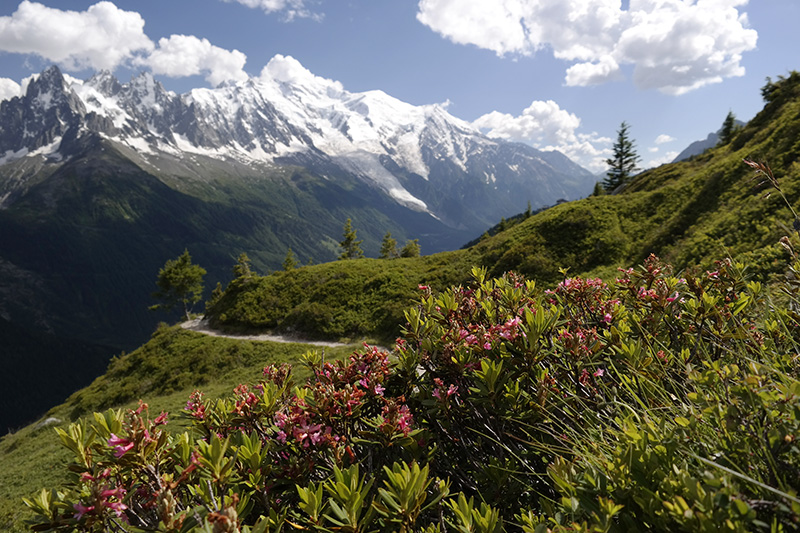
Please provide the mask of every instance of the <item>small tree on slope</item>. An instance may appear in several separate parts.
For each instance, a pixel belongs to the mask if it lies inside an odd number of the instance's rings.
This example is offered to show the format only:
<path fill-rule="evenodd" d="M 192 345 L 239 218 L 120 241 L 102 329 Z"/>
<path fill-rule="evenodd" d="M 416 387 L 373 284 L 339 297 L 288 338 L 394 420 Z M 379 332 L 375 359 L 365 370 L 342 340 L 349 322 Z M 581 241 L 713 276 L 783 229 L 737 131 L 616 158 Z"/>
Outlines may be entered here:
<path fill-rule="evenodd" d="M 339 243 L 343 250 L 338 259 L 355 259 L 363 257 L 364 253 L 360 246 L 363 241 L 357 239 L 357 235 L 356 230 L 352 228 L 352 223 L 350 218 L 348 218 L 343 228 L 343 240 Z"/>
<path fill-rule="evenodd" d="M 613 191 L 622 184 L 630 181 L 634 174 L 638 170 L 637 163 L 641 160 L 635 150 L 635 145 L 629 136 L 629 125 L 623 121 L 617 133 L 617 140 L 613 146 L 613 157 L 606 160 L 606 162 L 609 167 L 602 185 L 606 191 Z"/>
<path fill-rule="evenodd" d="M 168 260 L 159 272 L 157 282 L 158 290 L 151 296 L 163 302 L 152 306 L 150 310 L 164 309 L 169 310 L 182 303 L 185 320 L 188 320 L 192 306 L 201 299 L 203 291 L 203 277 L 206 273 L 205 269 L 197 265 L 192 264 L 189 252 L 185 250 L 181 256 L 173 260 Z"/>

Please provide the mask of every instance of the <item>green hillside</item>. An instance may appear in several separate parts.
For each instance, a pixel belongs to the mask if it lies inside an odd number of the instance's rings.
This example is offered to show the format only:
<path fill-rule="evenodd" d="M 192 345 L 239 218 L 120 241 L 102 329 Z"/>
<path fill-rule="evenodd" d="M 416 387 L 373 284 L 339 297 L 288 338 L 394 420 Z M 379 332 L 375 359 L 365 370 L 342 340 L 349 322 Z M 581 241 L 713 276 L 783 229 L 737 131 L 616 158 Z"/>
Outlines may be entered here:
<path fill-rule="evenodd" d="M 246 286 L 235 282 L 222 299 L 208 311 L 214 325 L 242 330 L 272 329 L 298 331 L 316 338 L 365 337 L 392 339 L 399 331 L 400 309 L 412 303 L 416 287 L 421 283 L 439 289 L 462 282 L 470 265 L 484 265 L 493 276 L 512 270 L 538 282 L 553 283 L 563 278 L 562 268 L 573 275 L 612 276 L 618 267 L 636 265 L 653 253 L 681 269 L 709 269 L 714 259 L 727 256 L 746 260 L 752 276 L 764 282 L 784 270 L 783 251 L 777 241 L 790 230 L 793 221 L 781 196 L 757 179 L 743 159 L 769 162 L 789 203 L 797 204 L 800 196 L 800 74 L 793 73 L 770 88 L 766 107 L 728 143 L 689 160 L 640 173 L 622 192 L 560 204 L 527 217 L 512 217 L 505 225 L 511 227 L 464 250 L 414 259 L 335 262 L 249 280 Z"/>
<path fill-rule="evenodd" d="M 301 344 L 284 344 L 211 337 L 179 328 L 162 325 L 148 342 L 133 352 L 116 357 L 109 363 L 107 372 L 89 385 L 71 395 L 64 403 L 49 410 L 39 422 L 0 438 L 0 531 L 25 531 L 21 519 L 31 516 L 20 504 L 20 498 L 48 484 L 62 483 L 67 479 L 60 466 L 68 457 L 52 428 L 66 427 L 69 422 L 112 407 L 136 407 L 138 399 L 145 399 L 154 413 L 163 410 L 178 414 L 193 389 L 200 388 L 211 398 L 229 394 L 235 384 L 260 374 L 263 367 L 269 364 L 295 363 L 313 346 Z M 332 359 L 340 358 L 351 351 L 355 346 L 344 348 L 325 348 L 326 356 Z M 177 429 L 186 426 L 186 421 L 176 420 L 169 426 Z M 309 375 L 298 368 L 300 380 Z M 21 398 L 31 395 L 30 388 L 26 394 L 19 393 Z"/>
<path fill-rule="evenodd" d="M 386 374 L 386 389 L 410 406 L 437 451 L 428 456 L 400 437 L 386 456 L 370 442 L 360 443 L 373 464 L 391 466 L 391 460 L 430 462 L 433 475 L 451 479 L 456 490 L 503 509 L 510 531 L 535 532 L 540 519 L 559 531 L 590 531 L 569 523 L 608 525 L 621 511 L 612 504 L 625 499 L 624 523 L 613 532 L 650 526 L 663 531 L 696 531 L 730 520 L 734 530 L 769 529 L 758 513 L 768 513 L 775 526 L 789 528 L 798 512 L 796 447 L 798 377 L 796 359 L 798 316 L 770 299 L 765 287 L 776 282 L 791 293 L 783 275 L 791 261 L 778 240 L 792 233 L 792 214 L 773 184 L 762 184 L 742 159 L 768 160 L 788 203 L 800 206 L 800 73 L 765 87 L 766 107 L 730 141 L 693 159 L 644 172 L 619 193 L 562 204 L 506 224 L 508 228 L 464 250 L 416 258 L 346 260 L 236 279 L 209 307 L 208 317 L 216 327 L 241 332 L 272 330 L 323 339 L 366 339 L 388 343 L 401 333 L 405 310 L 423 298 L 405 334 L 408 345 L 394 354 L 406 363 Z M 60 427 L 96 411 L 146 400 L 154 416 L 162 408 L 178 413 L 195 387 L 214 397 L 230 392 L 236 383 L 255 381 L 265 363 L 297 362 L 307 347 L 214 338 L 162 326 L 144 347 L 112 360 L 107 373 L 47 414 L 61 419 Z M 52 431 L 31 426 L 0 440 L 0 526 L 13 531 L 25 515 L 18 498 L 66 479 L 66 470 L 53 466 L 68 459 Z M 477 396 L 451 413 L 441 401 L 446 381 Z M 469 282 L 473 265 L 483 265 L 491 277 L 513 270 L 537 282 L 527 285 L 512 277 L 502 281 Z M 564 283 L 563 268 L 572 276 L 602 276 L 609 285 Z M 511 482 L 516 500 L 503 503 L 500 495 L 485 488 Z M 525 319 L 525 337 L 503 338 L 520 312 Z M 509 515 L 514 504 L 533 512 L 539 497 L 548 503 L 525 517 Z M 297 484 L 322 483 L 333 470 L 309 475 Z M 466 504 L 460 511 L 485 518 L 491 511 Z M 648 258 L 652 252 L 668 262 L 681 278 Z M 630 280 L 616 270 L 646 263 Z M 748 452 L 755 456 L 752 471 L 738 471 Z M 764 443 L 751 436 L 753 424 L 763 424 Z M 645 475 L 655 470 L 667 480 L 661 486 Z M 381 400 L 373 397 L 369 417 L 377 417 Z M 622 468 L 633 455 L 640 461 L 630 473 Z M 495 415 L 507 425 L 479 425 Z M 550 376 L 564 387 L 549 395 Z M 471 289 L 446 291 L 450 286 L 470 283 Z M 742 262 L 743 268 L 732 262 L 714 263 L 729 256 Z M 503 379 L 501 369 L 513 369 L 513 379 Z M 469 341 L 480 330 L 485 343 Z M 367 417 L 355 424 L 366 432 Z M 418 365 L 426 365 L 427 373 L 417 375 Z M 289 450 L 308 459 L 302 448 Z M 242 447 L 241 432 L 231 436 Z M 336 385 L 353 388 L 358 380 Z M 460 432 L 457 421 L 472 429 Z M 510 435 L 511 445 L 496 435 Z M 347 354 L 340 348 L 328 357 Z"/>

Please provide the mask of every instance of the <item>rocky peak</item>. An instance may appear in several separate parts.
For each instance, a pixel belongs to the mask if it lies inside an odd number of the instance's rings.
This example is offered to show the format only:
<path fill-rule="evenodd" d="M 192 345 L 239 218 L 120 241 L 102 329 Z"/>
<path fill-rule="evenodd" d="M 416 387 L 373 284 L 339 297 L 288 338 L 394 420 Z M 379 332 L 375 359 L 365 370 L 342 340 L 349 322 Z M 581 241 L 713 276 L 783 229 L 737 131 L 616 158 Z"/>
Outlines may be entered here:
<path fill-rule="evenodd" d="M 109 97 L 117 95 L 122 89 L 122 84 L 107 70 L 102 70 L 91 77 L 86 83 L 88 85 L 95 88 L 100 93 L 105 96 Z"/>

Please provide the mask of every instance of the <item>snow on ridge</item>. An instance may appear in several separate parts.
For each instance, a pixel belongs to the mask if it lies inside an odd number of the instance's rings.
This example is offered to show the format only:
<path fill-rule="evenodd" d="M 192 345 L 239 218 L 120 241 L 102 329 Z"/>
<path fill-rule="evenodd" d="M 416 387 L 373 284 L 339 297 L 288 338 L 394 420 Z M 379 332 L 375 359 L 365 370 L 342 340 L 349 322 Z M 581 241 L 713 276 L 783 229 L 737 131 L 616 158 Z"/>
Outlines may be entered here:
<path fill-rule="evenodd" d="M 428 212 L 427 204 L 414 196 L 403 187 L 395 176 L 391 173 L 381 164 L 376 155 L 368 152 L 360 151 L 338 156 L 335 161 L 344 168 L 356 174 L 370 179 L 402 205 L 417 211 Z"/>
<path fill-rule="evenodd" d="M 25 146 L 19 150 L 15 151 L 7 150 L 4 155 L 0 156 L 0 166 L 26 156 L 28 154 L 28 150 Z"/>

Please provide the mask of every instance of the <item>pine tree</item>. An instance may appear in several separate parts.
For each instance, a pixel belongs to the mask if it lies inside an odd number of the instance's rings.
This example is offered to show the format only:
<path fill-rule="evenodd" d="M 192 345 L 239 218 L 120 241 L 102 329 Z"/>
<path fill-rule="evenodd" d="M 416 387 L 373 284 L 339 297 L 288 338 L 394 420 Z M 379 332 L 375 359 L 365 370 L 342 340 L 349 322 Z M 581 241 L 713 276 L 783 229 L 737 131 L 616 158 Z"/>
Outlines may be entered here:
<path fill-rule="evenodd" d="M 736 118 L 733 112 L 729 111 L 723 123 L 719 136 L 718 147 L 730 143 L 738 129 L 736 122 Z"/>
<path fill-rule="evenodd" d="M 352 228 L 352 223 L 350 218 L 348 218 L 343 228 L 343 240 L 339 243 L 343 250 L 338 259 L 355 259 L 363 257 L 364 253 L 360 246 L 363 241 L 357 239 L 357 235 L 356 230 Z"/>
<path fill-rule="evenodd" d="M 216 286 L 212 291 L 211 295 L 209 299 L 205 304 L 206 314 L 212 309 L 214 305 L 218 303 L 222 298 L 224 294 L 224 291 L 220 282 L 217 282 Z"/>
<path fill-rule="evenodd" d="M 613 157 L 606 160 L 609 169 L 603 182 L 603 186 L 606 191 L 612 191 L 621 185 L 630 181 L 634 174 L 638 170 L 637 163 L 641 160 L 635 150 L 635 144 L 629 137 L 629 125 L 623 121 L 617 133 L 617 140 L 613 146 Z"/>
<path fill-rule="evenodd" d="M 420 257 L 420 247 L 417 239 L 413 239 L 406 242 L 404 246 L 400 251 L 400 257 L 408 258 L 409 257 Z"/>
<path fill-rule="evenodd" d="M 382 259 L 390 259 L 398 257 L 397 245 L 397 241 L 392 237 L 390 232 L 387 231 L 383 239 L 379 257 Z"/>
<path fill-rule="evenodd" d="M 297 267 L 299 263 L 294 254 L 290 246 L 286 255 L 282 265 L 284 271 L 289 271 L 293 270 Z"/>
<path fill-rule="evenodd" d="M 197 265 L 192 264 L 189 252 L 185 250 L 183 254 L 174 260 L 168 260 L 159 272 L 157 280 L 158 291 L 153 293 L 154 298 L 164 301 L 149 308 L 152 310 L 163 309 L 169 310 L 182 303 L 185 319 L 189 321 L 189 316 L 192 306 L 202 298 L 203 286 L 203 277 L 206 273 L 205 269 Z"/>
<path fill-rule="evenodd" d="M 253 276 L 253 271 L 251 265 L 251 261 L 247 255 L 243 251 L 237 259 L 237 264 L 233 268 L 233 272 L 234 278 L 243 280 L 247 280 Z"/>

